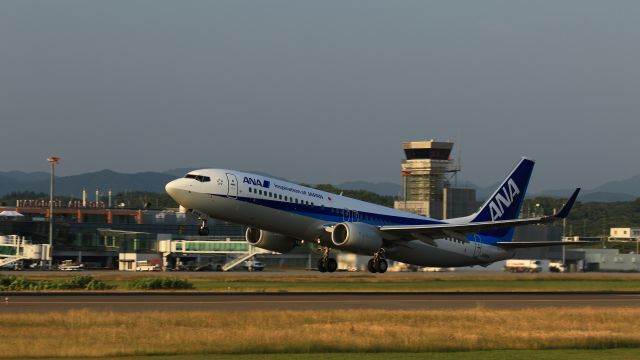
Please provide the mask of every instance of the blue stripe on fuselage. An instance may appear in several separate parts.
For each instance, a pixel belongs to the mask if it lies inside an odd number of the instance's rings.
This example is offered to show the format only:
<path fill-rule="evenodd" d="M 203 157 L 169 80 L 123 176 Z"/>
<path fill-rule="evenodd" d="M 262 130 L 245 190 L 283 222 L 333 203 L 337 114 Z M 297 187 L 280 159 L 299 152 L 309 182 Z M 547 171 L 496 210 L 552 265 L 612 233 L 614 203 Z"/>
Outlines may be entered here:
<path fill-rule="evenodd" d="M 414 225 L 437 224 L 444 223 L 436 220 L 410 218 L 353 210 L 348 210 L 326 206 L 310 205 L 274 200 L 239 196 L 233 199 L 243 202 L 267 207 L 273 209 L 284 211 L 311 218 L 324 221 L 338 223 L 347 221 L 354 222 L 362 222 L 377 226 L 390 225 Z M 209 194 L 216 196 L 227 198 L 225 195 Z"/>
<path fill-rule="evenodd" d="M 344 209 L 324 206 L 310 205 L 275 200 L 246 197 L 238 197 L 233 199 L 247 203 L 266 207 L 271 209 L 283 211 L 310 218 L 328 222 L 328 223 L 355 222 L 353 218 L 353 213 L 358 212 L 358 217 L 357 222 L 367 223 L 374 226 L 395 225 L 419 225 L 440 224 L 445 223 L 440 221 L 432 219 L 418 219 L 387 215 L 360 211 L 351 211 L 352 215 L 351 219 L 345 219 L 343 216 Z M 470 234 L 465 237 L 470 241 L 495 246 L 497 242 L 502 241 L 504 239 L 482 234 Z M 513 234 L 514 228 L 506 229 L 508 233 Z M 226 195 L 210 194 L 211 195 L 228 198 Z M 364 215 L 371 218 L 363 218 Z"/>

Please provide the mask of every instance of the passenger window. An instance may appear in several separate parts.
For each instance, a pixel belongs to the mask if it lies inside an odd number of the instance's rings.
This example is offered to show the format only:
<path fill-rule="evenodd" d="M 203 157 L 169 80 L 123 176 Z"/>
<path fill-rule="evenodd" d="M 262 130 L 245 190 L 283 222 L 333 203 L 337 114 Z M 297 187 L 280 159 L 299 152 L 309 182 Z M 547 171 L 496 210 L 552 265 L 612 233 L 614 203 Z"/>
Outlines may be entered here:
<path fill-rule="evenodd" d="M 249 193 L 252 193 L 252 189 L 250 186 L 248 189 Z"/>
<path fill-rule="evenodd" d="M 285 201 L 288 201 L 288 197 L 286 196 L 284 197 Z"/>
<path fill-rule="evenodd" d="M 257 190 L 259 191 L 259 195 L 262 195 L 262 190 Z"/>
<path fill-rule="evenodd" d="M 298 203 L 298 199 L 296 197 L 295 201 L 296 205 Z"/>
<path fill-rule="evenodd" d="M 280 201 L 281 199 L 282 201 L 282 197 L 283 198 L 281 194 L 279 196 Z"/>

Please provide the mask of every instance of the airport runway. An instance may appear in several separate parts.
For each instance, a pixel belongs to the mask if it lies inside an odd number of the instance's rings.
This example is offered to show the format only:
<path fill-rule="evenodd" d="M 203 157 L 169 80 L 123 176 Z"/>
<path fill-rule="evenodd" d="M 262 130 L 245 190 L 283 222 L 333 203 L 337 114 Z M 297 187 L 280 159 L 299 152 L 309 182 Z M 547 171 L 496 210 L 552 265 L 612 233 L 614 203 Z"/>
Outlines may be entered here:
<path fill-rule="evenodd" d="M 155 311 L 240 311 L 263 310 L 321 310 L 344 309 L 378 309 L 401 310 L 434 309 L 457 309 L 481 307 L 498 308 L 581 307 L 587 306 L 608 308 L 640 306 L 640 293 L 630 294 L 585 294 L 513 293 L 448 293 L 444 294 L 424 293 L 415 294 L 397 293 L 337 293 L 273 294 L 257 293 L 235 294 L 139 294 L 117 294 L 20 294 L 8 295 L 0 294 L 0 313 L 29 312 L 44 312 L 86 309 L 103 311 L 126 312 Z"/>

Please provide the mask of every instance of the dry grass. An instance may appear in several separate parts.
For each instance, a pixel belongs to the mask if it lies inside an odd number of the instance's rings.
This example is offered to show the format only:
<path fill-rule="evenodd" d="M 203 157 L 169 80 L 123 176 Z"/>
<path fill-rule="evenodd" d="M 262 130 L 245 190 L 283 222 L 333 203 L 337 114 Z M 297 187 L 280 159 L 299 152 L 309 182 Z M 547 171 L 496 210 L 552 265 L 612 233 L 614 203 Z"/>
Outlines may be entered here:
<path fill-rule="evenodd" d="M 461 351 L 503 349 L 595 349 L 640 346 L 640 322 L 633 320 L 640 318 L 640 308 L 601 309 L 587 308 L 562 308 L 495 310 L 479 308 L 468 310 L 385 311 L 381 310 L 330 311 L 194 312 L 167 312 L 117 313 L 80 311 L 40 314 L 0 314 L 0 335 L 3 350 L 0 354 L 2 358 L 140 355 L 148 354 L 249 353 L 285 353 Z"/>

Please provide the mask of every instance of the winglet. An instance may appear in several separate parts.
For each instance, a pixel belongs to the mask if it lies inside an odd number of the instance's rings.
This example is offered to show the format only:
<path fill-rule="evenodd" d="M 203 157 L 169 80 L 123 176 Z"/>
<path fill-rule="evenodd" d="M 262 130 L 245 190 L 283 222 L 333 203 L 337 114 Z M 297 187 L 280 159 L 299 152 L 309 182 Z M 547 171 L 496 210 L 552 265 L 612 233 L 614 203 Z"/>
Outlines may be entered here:
<path fill-rule="evenodd" d="M 576 189 L 560 211 L 554 215 L 554 217 L 563 219 L 567 217 L 569 214 L 574 204 L 581 189 L 580 188 L 576 188 Z"/>

